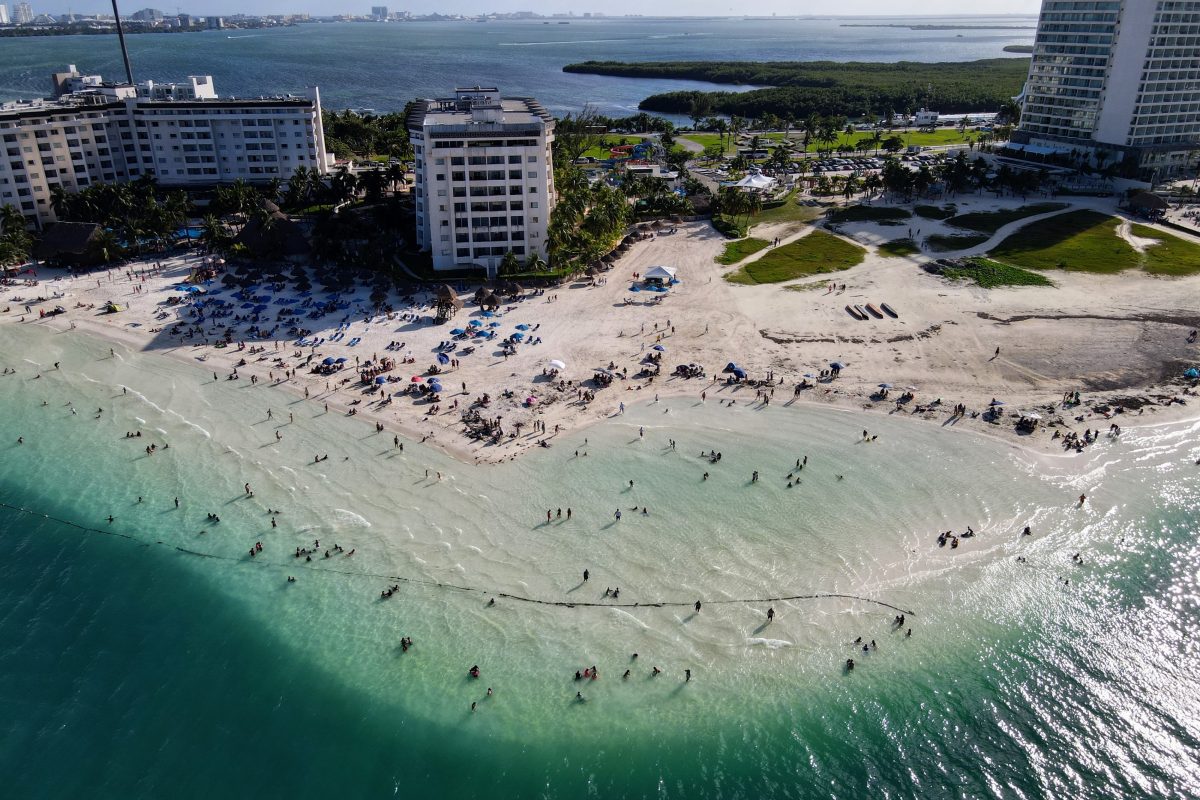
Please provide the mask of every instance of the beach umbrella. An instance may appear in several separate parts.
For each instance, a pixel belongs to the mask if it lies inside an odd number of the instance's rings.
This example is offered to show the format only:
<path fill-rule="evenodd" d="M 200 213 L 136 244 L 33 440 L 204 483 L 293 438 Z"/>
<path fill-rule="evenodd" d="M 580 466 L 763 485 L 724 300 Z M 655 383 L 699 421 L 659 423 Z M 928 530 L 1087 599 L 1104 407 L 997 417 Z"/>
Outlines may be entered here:
<path fill-rule="evenodd" d="M 472 327 L 482 327 L 483 323 L 479 319 L 470 320 L 469 325 Z"/>
<path fill-rule="evenodd" d="M 436 356 L 439 363 L 444 365 L 449 363 L 450 359 L 448 355 L 444 353 L 440 353 Z"/>
<path fill-rule="evenodd" d="M 892 384 L 886 382 L 878 384 L 878 388 L 885 389 L 890 389 L 894 388 Z"/>
<path fill-rule="evenodd" d="M 490 318 L 495 316 L 495 312 L 488 310 L 489 311 L 484 311 L 482 312 L 482 316 Z"/>
<path fill-rule="evenodd" d="M 340 363 L 345 363 L 349 360 L 345 357 L 340 357 L 335 360 L 335 363 L 342 364 Z"/>
<path fill-rule="evenodd" d="M 414 375 L 409 380 L 414 383 L 419 383 L 424 381 L 423 377 Z"/>
<path fill-rule="evenodd" d="M 323 365 L 332 365 L 335 363 L 335 359 L 332 357 L 326 357 L 322 362 Z"/>
<path fill-rule="evenodd" d="M 435 393 L 439 393 L 443 391 L 443 388 L 441 384 L 435 381 L 431 381 L 429 384 L 429 388 L 431 392 Z"/>
<path fill-rule="evenodd" d="M 662 345 L 661 344 L 657 344 L 652 347 L 652 349 L 661 352 L 666 352 L 666 348 Z"/>
<path fill-rule="evenodd" d="M 631 293 L 632 292 L 640 292 L 641 288 L 636 285 L 632 285 L 630 288 Z"/>
<path fill-rule="evenodd" d="M 492 322 L 488 323 L 488 328 L 497 328 L 501 326 L 501 323 L 497 322 Z"/>
<path fill-rule="evenodd" d="M 817 379 L 818 377 L 817 375 L 810 373 L 804 373 L 803 377 L 811 379 Z"/>
<path fill-rule="evenodd" d="M 515 326 L 516 329 L 520 331 L 525 331 L 529 329 L 529 325 L 522 323 Z"/>
<path fill-rule="evenodd" d="M 1027 419 L 1037 421 L 1041 421 L 1042 417 L 1039 413 L 1035 412 L 1029 412 L 1027 413 L 1023 413 L 1022 416 Z"/>
<path fill-rule="evenodd" d="M 1200 370 L 1194 367 L 1190 368 L 1183 373 L 1186 378 L 1193 379 L 1200 378 Z"/>
<path fill-rule="evenodd" d="M 456 336 L 465 333 L 465 330 L 461 328 L 455 328 L 450 331 L 450 334 Z"/>
<path fill-rule="evenodd" d="M 377 376 L 375 379 L 375 383 L 378 385 L 384 384 L 387 382 L 387 378 L 384 376 Z"/>
<path fill-rule="evenodd" d="M 524 337 L 524 333 L 515 333 L 510 337 L 516 341 L 521 341 Z"/>
<path fill-rule="evenodd" d="M 830 362 L 829 367 L 834 370 L 839 371 L 847 368 L 843 362 L 836 361 L 834 362 Z"/>
<path fill-rule="evenodd" d="M 565 369 L 566 367 L 565 363 L 560 360 L 555 359 L 549 361 L 548 364 L 551 367 L 558 369 Z"/>
<path fill-rule="evenodd" d="M 989 406 L 993 407 L 997 407 L 1005 405 L 1005 402 L 994 398 L 990 401 Z"/>

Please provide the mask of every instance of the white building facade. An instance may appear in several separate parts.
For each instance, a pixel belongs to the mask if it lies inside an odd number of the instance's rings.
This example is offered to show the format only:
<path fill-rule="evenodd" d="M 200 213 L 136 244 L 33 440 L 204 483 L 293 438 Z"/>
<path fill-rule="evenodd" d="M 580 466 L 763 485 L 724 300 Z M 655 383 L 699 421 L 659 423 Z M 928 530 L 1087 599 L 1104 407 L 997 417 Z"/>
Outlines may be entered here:
<path fill-rule="evenodd" d="M 1058 149 L 1102 152 L 1111 160 L 1134 159 L 1144 176 L 1161 178 L 1189 174 L 1195 169 L 1200 148 L 1200 2 L 1189 0 L 1044 0 L 1023 102 L 1022 119 L 1013 141 Z"/>
<path fill-rule="evenodd" d="M 535 252 L 545 261 L 547 229 L 555 200 L 551 149 L 554 137 L 554 119 L 540 104 L 529 98 L 501 98 L 496 88 L 457 89 L 454 98 L 417 101 L 406 122 L 415 157 L 415 189 L 417 237 L 424 249 L 430 251 L 434 270 L 481 268 L 494 275 L 503 257 L 510 251 L 524 264 Z"/>
<path fill-rule="evenodd" d="M 7 7 L 4 3 L 0 3 L 0 25 L 6 25 L 10 24 L 10 21 Z"/>
<path fill-rule="evenodd" d="M 150 174 L 164 187 L 203 187 L 239 180 L 261 183 L 277 178 L 285 182 L 300 166 L 327 175 L 331 161 L 326 153 L 318 90 L 313 89 L 308 96 L 229 100 L 217 99 L 209 76 L 191 78 L 187 84 L 142 83 L 136 87 L 99 84 L 95 76 L 81 76 L 73 70 L 55 75 L 55 86 L 67 88 L 81 82 L 82 88 L 48 100 L 0 104 L 0 205 L 15 205 L 30 222 L 42 225 L 55 220 L 50 198 L 55 185 L 73 192 L 95 183 L 125 182 Z"/>

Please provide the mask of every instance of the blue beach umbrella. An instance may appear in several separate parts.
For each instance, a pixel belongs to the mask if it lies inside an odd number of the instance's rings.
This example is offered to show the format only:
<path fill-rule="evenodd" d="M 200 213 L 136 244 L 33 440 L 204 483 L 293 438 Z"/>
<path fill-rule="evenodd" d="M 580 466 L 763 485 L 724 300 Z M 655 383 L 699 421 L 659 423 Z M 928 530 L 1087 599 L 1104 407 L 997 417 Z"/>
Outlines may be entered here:
<path fill-rule="evenodd" d="M 511 338 L 517 341 L 521 341 L 524 337 L 524 333 L 514 333 Z"/>
<path fill-rule="evenodd" d="M 450 334 L 456 336 L 465 333 L 465 330 L 461 328 L 455 328 L 450 331 Z"/>
<path fill-rule="evenodd" d="M 829 363 L 831 369 L 840 371 L 846 368 L 845 364 L 838 361 Z"/>
<path fill-rule="evenodd" d="M 478 319 L 470 320 L 469 325 L 472 327 L 482 327 L 483 323 Z"/>
<path fill-rule="evenodd" d="M 326 357 L 322 362 L 323 365 L 332 365 L 335 363 L 335 359 L 332 357 Z"/>
<path fill-rule="evenodd" d="M 489 311 L 484 311 L 482 312 L 482 316 L 490 318 L 495 316 L 495 312 L 488 310 Z"/>
<path fill-rule="evenodd" d="M 1194 367 L 1190 368 L 1184 372 L 1184 377 L 1191 379 L 1195 379 L 1200 378 L 1200 370 Z"/>
<path fill-rule="evenodd" d="M 450 359 L 448 355 L 444 353 L 439 353 L 437 356 L 437 360 L 439 363 L 444 365 L 449 363 Z"/>
<path fill-rule="evenodd" d="M 888 383 L 880 383 L 879 385 L 878 383 L 878 388 L 885 389 L 889 389 L 894 388 L 892 384 Z"/>
<path fill-rule="evenodd" d="M 657 344 L 652 347 L 653 351 L 654 350 L 662 352 L 666 352 L 666 348 L 660 344 Z"/>
<path fill-rule="evenodd" d="M 501 323 L 497 322 L 490 322 L 488 325 L 489 328 L 497 328 L 501 326 Z"/>
<path fill-rule="evenodd" d="M 342 364 L 340 363 L 345 363 L 349 360 L 348 359 L 344 357 L 340 357 L 335 360 L 335 363 Z"/>
<path fill-rule="evenodd" d="M 378 385 L 384 384 L 387 382 L 387 378 L 384 376 L 377 376 L 375 379 L 375 383 Z"/>
<path fill-rule="evenodd" d="M 515 326 L 516 330 L 525 331 L 529 329 L 529 325 L 522 323 Z"/>
<path fill-rule="evenodd" d="M 641 288 L 640 287 L 636 285 L 632 285 L 629 290 L 629 291 L 634 292 L 640 292 Z"/>

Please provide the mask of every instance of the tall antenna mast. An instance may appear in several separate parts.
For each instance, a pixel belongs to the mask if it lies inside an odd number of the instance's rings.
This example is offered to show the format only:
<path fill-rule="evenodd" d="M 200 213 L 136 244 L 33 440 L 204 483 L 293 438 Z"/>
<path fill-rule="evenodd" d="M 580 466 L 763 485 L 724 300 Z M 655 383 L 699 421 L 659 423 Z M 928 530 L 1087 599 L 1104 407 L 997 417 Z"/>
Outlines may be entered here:
<path fill-rule="evenodd" d="M 134 85 L 134 81 L 131 68 L 117 4 L 117 0 L 112 0 L 112 5 L 118 37 L 126 74 L 129 85 Z"/>

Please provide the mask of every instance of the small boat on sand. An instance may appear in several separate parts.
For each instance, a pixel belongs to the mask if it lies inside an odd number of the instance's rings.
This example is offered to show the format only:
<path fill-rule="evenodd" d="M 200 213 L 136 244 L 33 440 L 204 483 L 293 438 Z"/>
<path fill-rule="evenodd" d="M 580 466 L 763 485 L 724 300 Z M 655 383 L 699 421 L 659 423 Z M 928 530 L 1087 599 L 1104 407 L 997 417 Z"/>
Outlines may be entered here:
<path fill-rule="evenodd" d="M 845 307 L 845 309 L 850 316 L 857 320 L 861 320 L 862 318 L 856 310 L 851 306 L 848 303 Z"/>
<path fill-rule="evenodd" d="M 869 316 L 866 310 L 861 306 L 855 304 L 854 308 L 858 313 L 863 320 L 868 320 Z"/>
<path fill-rule="evenodd" d="M 869 311 L 871 315 L 878 319 L 883 319 L 883 314 L 872 304 L 868 304 L 864 307 Z"/>
<path fill-rule="evenodd" d="M 898 313 L 893 310 L 889 305 L 885 303 L 881 303 L 880 307 L 884 313 L 893 318 L 898 318 Z"/>

